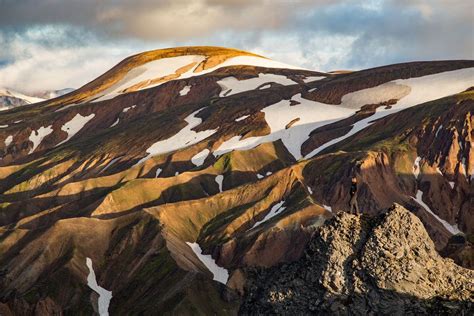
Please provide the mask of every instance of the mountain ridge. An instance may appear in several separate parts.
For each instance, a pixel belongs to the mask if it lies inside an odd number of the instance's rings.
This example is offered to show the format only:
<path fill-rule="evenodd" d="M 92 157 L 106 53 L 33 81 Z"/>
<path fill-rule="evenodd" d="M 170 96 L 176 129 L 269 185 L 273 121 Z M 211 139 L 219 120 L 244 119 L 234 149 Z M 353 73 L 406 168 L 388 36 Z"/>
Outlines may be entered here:
<path fill-rule="evenodd" d="M 99 287 L 111 292 L 110 314 L 172 312 L 180 314 L 204 313 L 235 314 L 244 300 L 239 289 L 246 280 L 239 271 L 251 267 L 273 267 L 300 259 L 314 232 L 339 211 L 348 211 L 350 180 L 354 175 L 359 181 L 358 203 L 366 216 L 377 217 L 380 211 L 398 203 L 420 218 L 437 250 L 447 249 L 456 227 L 464 236 L 464 243 L 457 244 L 455 260 L 471 268 L 469 259 L 474 226 L 469 196 L 474 168 L 473 136 L 474 80 L 474 61 L 413 62 L 342 74 L 331 74 L 288 68 L 259 57 L 232 60 L 217 56 L 218 66 L 194 73 L 205 58 L 192 59 L 141 68 L 124 69 L 110 86 L 88 89 L 100 81 L 59 98 L 2 112 L 0 123 L 0 264 L 3 268 L 0 283 L 0 306 L 18 314 L 45 313 L 49 311 L 94 313 L 98 311 L 98 296 L 88 285 L 89 257 Z M 230 277 L 226 285 L 215 281 L 216 267 L 227 270 Z"/>

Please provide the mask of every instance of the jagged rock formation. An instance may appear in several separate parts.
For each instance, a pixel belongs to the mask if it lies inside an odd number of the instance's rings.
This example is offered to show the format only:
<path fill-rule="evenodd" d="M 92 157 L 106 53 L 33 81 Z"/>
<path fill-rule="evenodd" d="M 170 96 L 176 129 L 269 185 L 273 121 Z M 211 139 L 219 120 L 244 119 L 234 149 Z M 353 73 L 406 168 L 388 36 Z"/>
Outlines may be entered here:
<path fill-rule="evenodd" d="M 399 205 L 395 205 L 385 213 L 374 218 L 352 215 L 341 212 L 317 230 L 308 245 L 302 258 L 295 262 L 285 264 L 265 270 L 257 269 L 248 271 L 248 282 L 245 289 L 245 297 L 239 314 L 248 315 L 270 314 L 289 315 L 330 314 L 339 315 L 407 315 L 434 314 L 467 315 L 473 311 L 474 271 L 457 266 L 452 260 L 440 257 L 420 220 L 414 215 Z"/>

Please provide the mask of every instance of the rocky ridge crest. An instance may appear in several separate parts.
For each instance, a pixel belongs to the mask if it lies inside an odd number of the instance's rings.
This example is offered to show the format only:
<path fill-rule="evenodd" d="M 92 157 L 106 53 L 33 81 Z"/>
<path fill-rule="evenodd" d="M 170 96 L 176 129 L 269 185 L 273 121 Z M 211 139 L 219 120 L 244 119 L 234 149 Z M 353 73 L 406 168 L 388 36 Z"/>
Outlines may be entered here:
<path fill-rule="evenodd" d="M 342 315 L 376 315 L 444 314 L 463 315 L 473 311 L 474 271 L 457 266 L 451 259 L 444 259 L 438 254 L 421 221 L 414 215 L 400 205 L 396 204 L 384 213 L 374 218 L 352 215 L 341 212 L 315 232 L 302 258 L 297 261 L 264 270 L 260 269 L 249 270 L 245 298 L 240 311 L 241 314 L 264 314 L 273 313 L 281 315 L 292 314 L 302 315 L 318 313 Z"/>

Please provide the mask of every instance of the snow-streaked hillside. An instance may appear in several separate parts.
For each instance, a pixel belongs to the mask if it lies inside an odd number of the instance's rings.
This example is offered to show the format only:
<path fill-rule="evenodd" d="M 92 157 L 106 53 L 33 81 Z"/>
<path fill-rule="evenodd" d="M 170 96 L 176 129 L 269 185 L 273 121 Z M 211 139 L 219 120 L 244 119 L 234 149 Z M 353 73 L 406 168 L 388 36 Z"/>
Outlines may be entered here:
<path fill-rule="evenodd" d="M 397 202 L 419 218 L 439 251 L 457 234 L 472 237 L 474 226 L 469 200 L 474 164 L 472 138 L 474 98 L 474 61 L 445 61 L 405 63 L 351 72 L 325 73 L 292 67 L 251 53 L 218 47 L 182 47 L 146 52 L 129 57 L 93 81 L 63 96 L 0 114 L 0 270 L 0 307 L 15 314 L 32 314 L 41 306 L 51 313 L 167 314 L 237 314 L 248 269 L 270 267 L 297 261 L 305 252 L 305 247 L 327 220 L 349 210 L 351 177 L 357 177 L 359 189 L 356 199 L 363 214 L 362 221 L 375 216 Z M 348 231 L 362 231 L 356 226 L 347 226 Z M 471 263 L 452 257 L 467 266 Z M 403 273 L 409 269 L 400 264 Z"/>

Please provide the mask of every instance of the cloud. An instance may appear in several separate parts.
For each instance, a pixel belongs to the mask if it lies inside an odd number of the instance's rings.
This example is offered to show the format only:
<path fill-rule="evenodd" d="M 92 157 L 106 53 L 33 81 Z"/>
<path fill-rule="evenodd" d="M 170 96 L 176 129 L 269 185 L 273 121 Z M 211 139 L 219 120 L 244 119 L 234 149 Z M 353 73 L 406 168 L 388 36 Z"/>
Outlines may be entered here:
<path fill-rule="evenodd" d="M 309 7 L 315 7 L 336 1 L 324 0 L 297 0 L 293 1 L 277 0 L 252 1 L 248 0 L 195 0 L 191 1 L 177 0 L 139 0 L 129 1 L 101 0 L 0 0 L 2 7 L 0 14 L 0 26 L 13 27 L 22 27 L 25 23 L 37 25 L 54 23 L 74 25 L 92 29 L 116 37 L 137 37 L 147 40 L 174 40 L 211 35 L 222 30 L 250 30 L 279 28 L 288 24 L 297 13 Z"/>
<path fill-rule="evenodd" d="M 374 0 L 363 5 L 356 1 L 330 6 L 308 12 L 306 18 L 298 21 L 297 29 L 301 30 L 314 30 L 314 34 L 329 34 L 334 37 L 339 36 L 354 39 L 345 60 L 340 66 L 350 68 L 357 68 L 370 67 L 404 61 L 442 59 L 474 59 L 474 23 L 471 15 L 474 10 L 474 3 L 456 0 L 450 1 L 435 0 L 425 1 L 421 0 L 383 1 Z"/>
<path fill-rule="evenodd" d="M 474 2 L 459 0 L 306 0 L 297 1 L 277 0 L 222 0 L 168 1 L 134 0 L 0 0 L 0 86 L 8 86 L 28 91 L 79 86 L 93 79 L 127 56 L 144 50 L 187 45 L 211 45 L 233 47 L 255 52 L 283 62 L 316 70 L 359 69 L 405 61 L 443 59 L 474 59 L 474 27 L 473 23 Z"/>
<path fill-rule="evenodd" d="M 70 28 L 51 26 L 30 28 L 24 32 L 0 34 L 0 45 L 2 49 L 0 53 L 0 87 L 7 87 L 26 92 L 36 92 L 46 90 L 51 90 L 69 87 L 77 88 L 98 76 L 125 57 L 136 52 L 127 45 L 118 46 L 113 43 L 101 43 L 91 35 Z"/>

